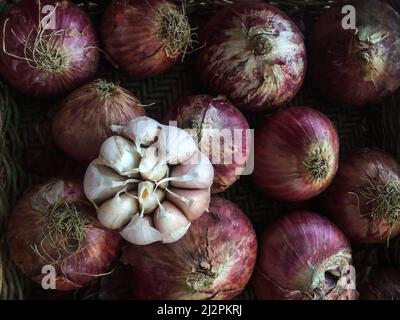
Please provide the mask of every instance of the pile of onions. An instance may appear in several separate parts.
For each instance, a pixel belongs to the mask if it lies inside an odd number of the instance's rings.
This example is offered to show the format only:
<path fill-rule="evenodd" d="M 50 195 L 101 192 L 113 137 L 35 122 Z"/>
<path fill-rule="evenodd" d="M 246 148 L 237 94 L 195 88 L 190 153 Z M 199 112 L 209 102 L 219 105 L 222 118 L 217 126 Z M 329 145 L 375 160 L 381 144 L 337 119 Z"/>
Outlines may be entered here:
<path fill-rule="evenodd" d="M 400 233 L 400 166 L 392 156 L 382 151 L 373 149 L 362 149 L 351 153 L 341 160 L 337 176 L 328 191 L 324 199 L 324 206 L 330 216 L 347 236 L 358 242 L 369 243 L 375 243 L 382 242 Z"/>
<path fill-rule="evenodd" d="M 283 13 L 273 6 L 257 2 L 247 2 L 227 6 L 216 14 L 207 24 L 201 34 L 200 42 L 206 46 L 199 52 L 197 64 L 198 73 L 204 85 L 210 88 L 216 93 L 225 94 L 234 105 L 243 111 L 254 112 L 262 111 L 285 104 L 294 97 L 303 83 L 306 67 L 306 55 L 303 37 L 294 23 Z"/>
<path fill-rule="evenodd" d="M 47 265 L 54 266 L 56 273 L 56 290 L 68 291 L 89 285 L 91 281 L 106 273 L 110 272 L 119 255 L 120 237 L 117 233 L 103 228 L 94 218 L 94 209 L 86 202 L 80 181 L 72 179 L 59 179 L 45 182 L 28 190 L 18 202 L 8 222 L 7 239 L 12 260 L 20 268 L 24 274 L 40 285 L 43 277 L 48 274 L 42 272 L 42 268 Z"/>
<path fill-rule="evenodd" d="M 183 7 L 182 12 L 172 1 L 164 0 L 113 0 L 103 15 L 101 32 L 107 59 L 117 68 L 139 78 L 144 78 L 157 75 L 167 70 L 177 62 L 188 50 L 192 45 L 192 31 Z"/>
<path fill-rule="evenodd" d="M 74 4 L 68 1 L 42 0 L 24 0 L 15 5 L 0 18 L 0 74 L 17 89 L 26 94 L 35 96 L 50 97 L 58 96 L 67 93 L 86 82 L 95 74 L 98 66 L 99 58 L 97 37 L 93 26 L 88 16 Z"/>
<path fill-rule="evenodd" d="M 235 205 L 229 201 L 218 197 L 212 197 L 209 211 L 194 222 L 191 228 L 184 238 L 172 244 L 164 245 L 157 243 L 146 246 L 127 245 L 124 249 L 122 260 L 129 269 L 131 291 L 134 297 L 140 299 L 157 299 L 166 300 L 183 299 L 187 300 L 192 299 L 200 300 L 207 299 L 231 299 L 237 295 L 243 290 L 250 278 L 256 261 L 257 245 L 255 233 L 247 216 Z"/>
<path fill-rule="evenodd" d="M 359 286 L 360 298 L 362 300 L 400 300 L 400 270 L 398 269 L 387 267 L 371 267 L 368 271 L 363 283 Z"/>
<path fill-rule="evenodd" d="M 253 177 L 253 181 L 262 191 L 279 200 L 290 202 L 303 201 L 314 197 L 327 188 L 335 176 L 338 165 L 338 153 L 339 145 L 337 133 L 331 121 L 323 114 L 313 109 L 305 107 L 292 107 L 275 114 L 256 130 L 255 139 L 255 159 Z"/>
<path fill-rule="evenodd" d="M 312 80 L 329 100 L 344 106 L 355 106 L 360 107 L 378 102 L 397 90 L 400 86 L 400 15 L 385 2 L 376 0 L 361 0 L 345 3 L 354 7 L 356 16 L 356 29 L 344 29 L 343 24 L 346 16 L 341 13 L 343 5 L 334 6 L 323 15 L 316 24 L 312 33 L 310 50 L 312 70 Z"/>
<path fill-rule="evenodd" d="M 113 229 L 120 230 L 122 237 L 133 244 L 144 245 L 159 241 L 170 243 L 179 240 L 188 230 L 192 221 L 197 219 L 208 209 L 210 200 L 210 189 L 214 177 L 214 173 L 212 165 L 208 158 L 198 150 L 194 140 L 186 131 L 173 126 L 165 126 L 148 117 L 139 117 L 129 122 L 124 126 L 112 126 L 113 132 L 117 134 L 105 140 L 100 149 L 99 157 L 92 161 L 86 172 L 84 180 L 84 188 L 87 198 L 96 206 L 98 218 L 104 226 Z"/>
<path fill-rule="evenodd" d="M 110 128 L 111 125 L 124 125 L 136 117 L 144 116 L 145 112 L 139 101 L 133 94 L 121 87 L 113 83 L 98 79 L 77 89 L 66 98 L 64 100 L 54 118 L 52 125 L 52 131 L 55 142 L 64 152 L 76 160 L 84 162 L 89 162 L 96 158 L 99 152 L 101 144 L 109 137 L 113 134 Z"/>
<path fill-rule="evenodd" d="M 285 216 L 268 227 L 265 231 L 261 240 L 256 268 L 252 281 L 256 296 L 260 299 L 287 299 L 306 300 L 310 299 L 329 300 L 355 299 L 357 295 L 355 288 L 355 278 L 354 269 L 351 265 L 351 248 L 349 242 L 343 234 L 335 225 L 325 218 L 315 213 L 306 211 L 298 211 Z"/>
<path fill-rule="evenodd" d="M 212 192 L 216 193 L 224 191 L 232 185 L 240 176 L 244 171 L 249 154 L 250 133 L 247 121 L 243 115 L 223 96 L 219 96 L 215 98 L 207 95 L 199 95 L 195 96 L 188 96 L 181 99 L 170 109 L 162 121 L 166 124 L 174 124 L 170 121 L 176 121 L 177 126 L 184 129 L 190 129 L 195 140 L 198 144 L 199 149 L 208 156 L 214 167 L 214 180 L 212 188 Z"/>

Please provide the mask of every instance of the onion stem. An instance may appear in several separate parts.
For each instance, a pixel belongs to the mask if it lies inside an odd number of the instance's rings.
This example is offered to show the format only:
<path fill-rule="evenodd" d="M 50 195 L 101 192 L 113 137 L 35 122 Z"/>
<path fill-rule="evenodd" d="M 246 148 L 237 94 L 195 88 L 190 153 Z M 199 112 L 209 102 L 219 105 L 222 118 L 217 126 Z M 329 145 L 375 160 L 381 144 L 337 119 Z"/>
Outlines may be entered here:
<path fill-rule="evenodd" d="M 369 181 L 368 185 L 362 188 L 360 194 L 368 200 L 367 205 L 372 204 L 371 209 L 369 213 L 373 218 L 382 218 L 389 223 L 390 227 L 399 224 L 400 220 L 400 181 L 395 178 L 391 178 L 386 184 L 382 185 L 378 185 L 372 181 Z"/>
<path fill-rule="evenodd" d="M 330 163 L 330 159 L 328 155 L 324 149 L 317 148 L 308 155 L 307 159 L 302 162 L 307 172 L 311 177 L 313 181 L 322 181 L 326 179 L 329 175 Z"/>
<path fill-rule="evenodd" d="M 197 41 L 193 40 L 194 33 L 192 32 L 196 29 L 192 29 L 189 23 L 186 13 L 186 7 L 184 2 L 182 2 L 182 8 L 180 12 L 172 9 L 168 7 L 164 7 L 159 13 L 162 18 L 158 28 L 158 36 L 165 46 L 167 55 L 172 58 L 176 57 L 183 53 L 182 60 L 183 60 L 185 55 L 193 51 L 187 49 L 192 48 Z"/>

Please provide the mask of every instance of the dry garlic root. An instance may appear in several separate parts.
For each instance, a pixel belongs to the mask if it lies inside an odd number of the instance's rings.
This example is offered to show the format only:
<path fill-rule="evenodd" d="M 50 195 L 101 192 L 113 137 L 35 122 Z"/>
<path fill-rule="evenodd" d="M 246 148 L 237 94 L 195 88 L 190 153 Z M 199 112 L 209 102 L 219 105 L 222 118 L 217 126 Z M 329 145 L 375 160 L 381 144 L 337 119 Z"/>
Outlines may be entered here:
<path fill-rule="evenodd" d="M 210 188 L 213 182 L 214 174 L 213 166 L 207 157 L 198 150 L 196 143 L 191 136 L 185 131 L 176 127 L 162 125 L 153 119 L 146 117 L 138 117 L 124 126 L 112 126 L 112 131 L 116 134 L 104 141 L 101 147 L 98 158 L 92 161 L 86 172 L 84 180 L 84 190 L 87 197 L 96 208 L 99 221 L 106 227 L 119 230 L 122 237 L 133 244 L 144 245 L 159 241 L 166 243 L 174 242 L 180 239 L 190 227 L 192 221 L 198 218 L 208 209 L 210 201 Z"/>

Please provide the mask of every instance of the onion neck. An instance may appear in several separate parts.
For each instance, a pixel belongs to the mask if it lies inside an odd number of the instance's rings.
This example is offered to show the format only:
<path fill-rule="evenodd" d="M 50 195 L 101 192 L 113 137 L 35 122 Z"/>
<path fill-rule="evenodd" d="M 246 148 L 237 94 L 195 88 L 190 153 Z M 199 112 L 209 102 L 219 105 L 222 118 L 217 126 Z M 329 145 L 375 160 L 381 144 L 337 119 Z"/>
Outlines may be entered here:
<path fill-rule="evenodd" d="M 272 49 L 272 45 L 267 34 L 263 33 L 259 33 L 261 34 L 256 34 L 251 37 L 250 40 L 250 46 L 256 56 L 264 56 L 268 54 Z"/>
<path fill-rule="evenodd" d="M 392 227 L 398 225 L 400 222 L 400 180 L 396 177 L 390 177 L 386 183 L 382 185 L 372 182 L 374 181 L 369 181 L 367 185 L 363 187 L 361 191 L 361 195 L 367 199 L 367 204 L 371 206 L 371 208 L 368 213 L 368 216 L 375 218 L 381 219 L 385 221 Z"/>
<path fill-rule="evenodd" d="M 64 70 L 66 66 L 66 60 L 64 55 L 58 49 L 54 48 L 45 53 L 39 52 L 38 51 L 35 55 L 35 59 L 37 67 L 41 70 L 49 72 L 60 72 Z"/>
<path fill-rule="evenodd" d="M 371 49 L 370 48 L 366 48 L 364 49 L 360 49 L 362 50 L 358 51 L 357 55 L 361 62 L 367 64 L 371 63 L 373 60 L 373 53 Z"/>
<path fill-rule="evenodd" d="M 190 131 L 191 135 L 195 141 L 200 142 L 202 141 L 202 137 L 203 129 L 202 130 L 204 118 L 199 118 L 195 117 L 197 118 L 189 119 L 187 120 L 187 124 L 185 123 L 184 122 L 182 126 L 186 128 L 190 128 L 191 132 Z"/>
<path fill-rule="evenodd" d="M 314 149 L 308 154 L 306 158 L 302 163 L 306 174 L 310 177 L 312 181 L 316 182 L 320 182 L 324 181 L 328 178 L 331 168 L 331 157 L 328 153 L 324 148 L 319 147 Z"/>
<path fill-rule="evenodd" d="M 193 290 L 197 292 L 208 292 L 218 277 L 220 273 L 219 267 L 210 265 L 207 261 L 202 261 L 198 266 L 191 271 L 187 277 L 186 282 L 187 286 Z"/>
<path fill-rule="evenodd" d="M 117 90 L 117 86 L 113 83 L 102 79 L 97 79 L 99 80 L 94 81 L 94 85 L 96 89 L 97 92 L 102 96 L 106 98 L 107 98 L 111 97 L 115 95 Z"/>
<path fill-rule="evenodd" d="M 192 35 L 192 30 L 189 23 L 188 18 L 184 12 L 180 12 L 169 7 L 170 6 L 165 6 L 160 10 L 161 18 L 159 24 L 157 28 L 158 39 L 164 44 L 167 56 L 173 58 L 178 56 L 183 53 L 183 54 L 187 53 L 188 48 L 191 48 L 193 44 Z"/>
<path fill-rule="evenodd" d="M 310 297 L 314 300 L 335 300 L 343 298 L 344 295 L 352 291 L 356 290 L 348 287 L 348 285 L 352 283 L 348 281 L 350 276 L 353 276 L 349 271 L 351 256 L 350 252 L 344 250 L 336 254 L 329 258 L 314 272 L 311 287 Z M 353 279 L 353 284 L 355 283 L 355 279 Z"/>
<path fill-rule="evenodd" d="M 360 40 L 356 42 L 353 53 L 354 53 L 360 64 L 360 68 L 361 72 L 360 76 L 367 81 L 374 81 L 381 75 L 385 72 L 385 66 L 384 57 L 380 54 L 378 54 L 374 48 L 374 44 L 367 43 Z"/>

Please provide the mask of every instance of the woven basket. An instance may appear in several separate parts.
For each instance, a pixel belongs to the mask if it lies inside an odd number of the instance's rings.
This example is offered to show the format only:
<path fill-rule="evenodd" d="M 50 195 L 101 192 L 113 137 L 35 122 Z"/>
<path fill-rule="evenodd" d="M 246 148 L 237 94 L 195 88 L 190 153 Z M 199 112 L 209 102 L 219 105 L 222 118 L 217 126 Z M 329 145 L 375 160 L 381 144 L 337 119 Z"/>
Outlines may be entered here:
<path fill-rule="evenodd" d="M 49 130 L 55 102 L 51 103 L 34 100 L 18 95 L 15 104 L 12 90 L 0 83 L 0 132 L 1 136 L 0 147 L 0 170 L 1 176 L 0 205 L 1 209 L 0 224 L 1 235 L 3 235 L 8 214 L 16 200 L 29 184 L 45 178 L 68 166 L 69 160 L 54 147 Z M 117 82 L 134 93 L 146 105 L 155 104 L 146 109 L 149 116 L 160 119 L 168 108 L 179 98 L 185 95 L 201 93 L 192 68 L 194 56 L 187 57 L 183 63 L 176 66 L 170 71 L 159 76 L 140 81 L 136 81 L 125 75 L 117 72 L 103 61 L 98 76 Z M 367 110 L 339 108 L 319 98 L 307 81 L 299 94 L 290 105 L 306 105 L 322 111 L 336 124 L 340 136 L 341 152 L 367 145 L 370 141 L 366 135 L 366 120 Z M 239 205 L 249 216 L 258 232 L 281 213 L 291 210 L 294 206 L 268 199 L 254 188 L 248 176 L 244 176 L 222 195 Z M 17 299 L 25 297 L 39 297 L 43 292 L 38 291 L 30 292 L 23 278 L 9 260 L 3 236 L 0 241 L 0 299 Z M 331 1 L 291 0 L 276 0 L 280 7 L 292 16 L 300 12 L 308 14 L 313 18 L 328 5 Z M 201 24 L 204 20 L 220 7 L 236 1 L 203 1 L 187 0 L 186 5 L 193 22 Z M 97 21 L 107 2 L 108 1 L 89 1 L 80 4 Z M 96 288 L 86 289 L 85 294 L 75 294 L 76 297 L 87 296 L 98 298 L 98 282 Z M 248 116 L 250 125 L 253 129 L 264 118 Z M 252 298 L 251 290 L 247 288 L 240 298 Z M 0 0 L 0 11 L 4 9 L 11 0 Z M 393 107 L 393 100 L 388 100 L 385 104 Z M 29 158 L 29 162 L 23 160 Z"/>

